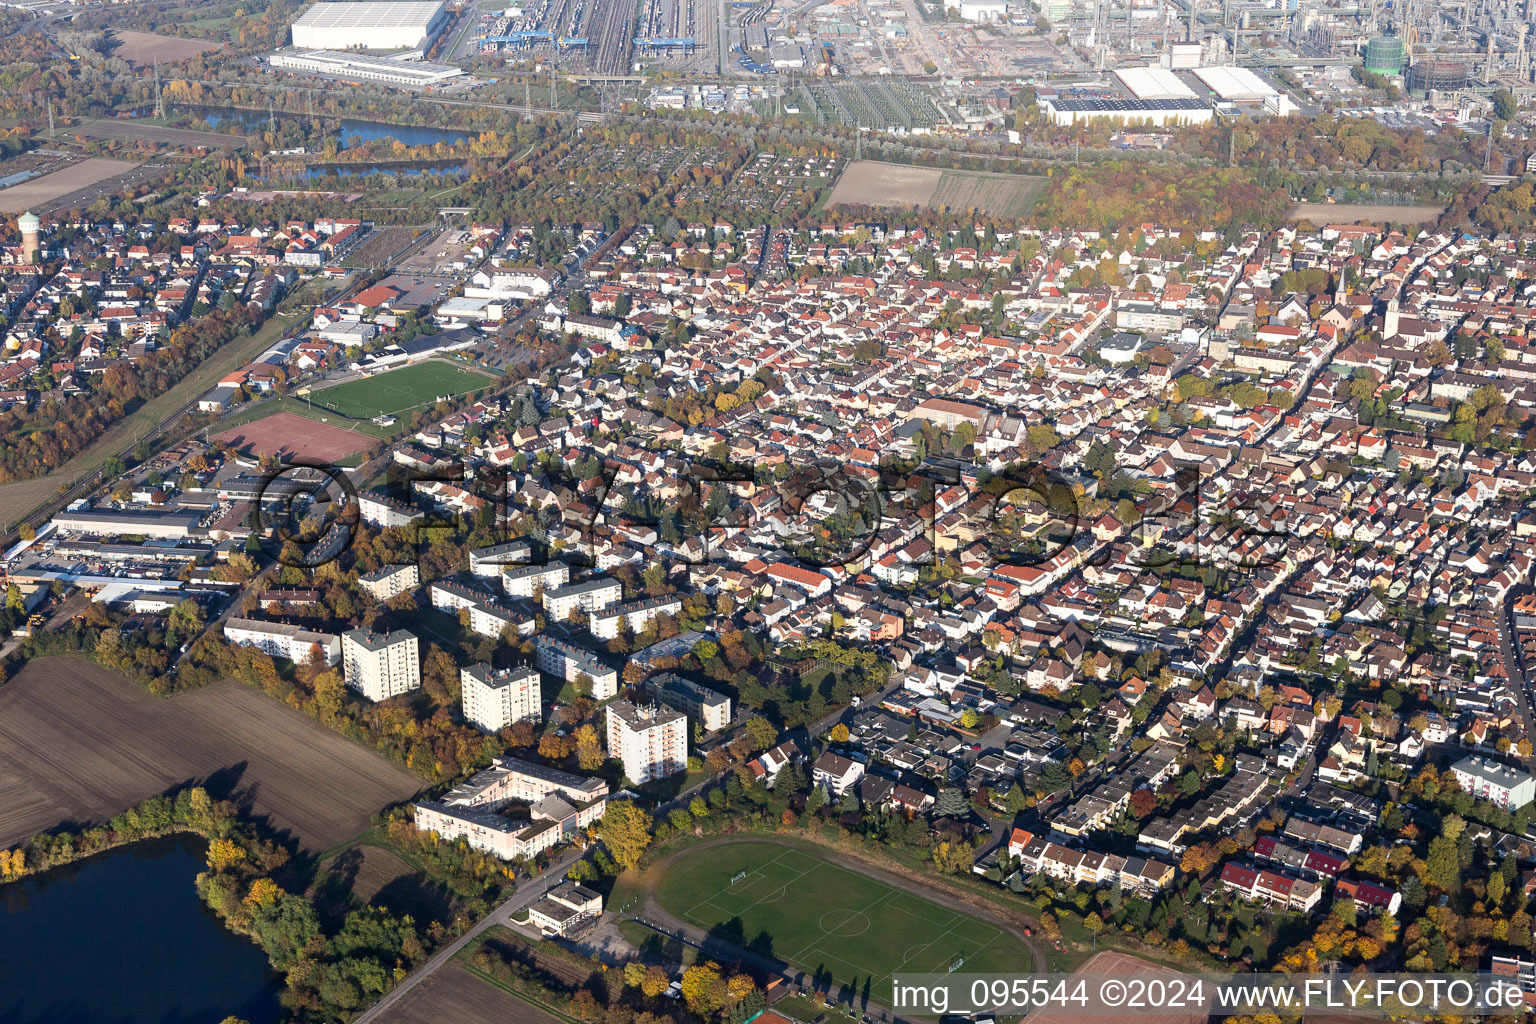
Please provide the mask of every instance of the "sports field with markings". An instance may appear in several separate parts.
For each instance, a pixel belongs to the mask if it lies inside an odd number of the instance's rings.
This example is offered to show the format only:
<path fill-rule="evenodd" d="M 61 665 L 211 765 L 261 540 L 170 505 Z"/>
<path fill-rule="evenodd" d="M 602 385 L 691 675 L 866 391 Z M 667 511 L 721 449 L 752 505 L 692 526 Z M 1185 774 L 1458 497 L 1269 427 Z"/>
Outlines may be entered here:
<path fill-rule="evenodd" d="M 870 981 L 876 994 L 890 991 L 885 982 L 895 973 L 990 972 L 1027 972 L 1033 968 L 1030 952 L 1004 930 L 837 865 L 812 852 L 752 840 L 704 847 L 670 863 L 655 893 L 663 908 L 680 919 L 746 946 L 857 989 Z"/>

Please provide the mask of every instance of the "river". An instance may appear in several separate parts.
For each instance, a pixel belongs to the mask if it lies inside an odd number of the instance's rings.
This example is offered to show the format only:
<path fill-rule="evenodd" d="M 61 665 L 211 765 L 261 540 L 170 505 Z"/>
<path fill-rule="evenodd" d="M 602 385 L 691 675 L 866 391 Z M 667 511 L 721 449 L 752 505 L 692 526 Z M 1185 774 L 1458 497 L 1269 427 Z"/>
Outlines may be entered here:
<path fill-rule="evenodd" d="M 231 1014 L 257 1024 L 271 1024 L 280 1018 L 280 982 L 262 951 L 249 940 L 228 930 L 197 894 L 194 879 L 205 866 L 203 841 L 188 834 L 145 841 L 0 887 L 0 1020 L 8 1024 L 214 1024 Z"/>

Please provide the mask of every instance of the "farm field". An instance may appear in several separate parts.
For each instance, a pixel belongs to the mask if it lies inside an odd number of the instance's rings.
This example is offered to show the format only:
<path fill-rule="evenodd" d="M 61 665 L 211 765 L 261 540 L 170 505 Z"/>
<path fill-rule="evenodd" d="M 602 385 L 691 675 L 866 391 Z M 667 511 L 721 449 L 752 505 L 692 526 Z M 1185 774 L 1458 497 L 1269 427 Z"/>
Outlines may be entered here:
<path fill-rule="evenodd" d="M 151 66 L 155 61 L 176 61 L 221 48 L 221 44 L 205 41 L 131 30 L 115 30 L 110 34 L 114 44 L 112 55 L 141 67 Z"/>
<path fill-rule="evenodd" d="M 1434 222 L 1444 211 L 1444 206 L 1345 204 L 1314 203 L 1299 202 L 1292 205 L 1288 215 L 1291 220 L 1305 220 L 1317 226 L 1332 224 L 1418 224 Z"/>
<path fill-rule="evenodd" d="M 1051 179 L 1038 176 L 1016 175 L 971 171 L 955 171 L 945 170 L 928 205 L 961 213 L 973 207 L 999 218 L 1016 218 L 1026 216 L 1033 207 L 1035 196 Z"/>
<path fill-rule="evenodd" d="M 909 205 L 964 211 L 974 207 L 994 216 L 1008 218 L 1026 215 L 1033 206 L 1035 196 L 1050 180 L 1044 177 L 975 171 L 946 170 L 870 161 L 850 163 L 840 177 L 827 202 L 829 208 L 838 205 L 901 206 Z"/>
<path fill-rule="evenodd" d="M 352 430 L 311 419 L 293 412 L 280 411 L 243 425 L 231 427 L 211 436 L 214 441 L 259 455 L 272 455 L 282 459 L 312 460 L 330 464 L 366 449 L 374 440 Z"/>
<path fill-rule="evenodd" d="M 441 396 L 455 396 L 487 386 L 494 381 L 484 374 L 441 363 L 429 362 L 388 371 L 372 377 L 351 381 L 314 392 L 308 397 L 314 403 L 355 419 L 367 419 L 384 414 L 396 414 L 432 404 Z"/>
<path fill-rule="evenodd" d="M 654 893 L 663 910 L 731 942 L 818 973 L 857 991 L 869 983 L 872 991 L 889 991 L 886 981 L 894 973 L 944 973 L 963 957 L 966 973 L 1017 972 L 1032 969 L 1031 953 L 1004 930 L 837 865 L 810 851 L 745 839 L 701 848 L 683 854 L 668 865 Z"/>
<path fill-rule="evenodd" d="M 79 659 L 60 657 L 32 661 L 0 690 L 0 848 L 65 822 L 74 828 L 103 820 L 167 788 L 200 780 L 216 795 L 234 800 L 310 850 L 325 850 L 361 833 L 380 809 L 414 796 L 422 785 L 402 768 L 314 722 L 305 715 L 236 682 L 225 681 L 168 699 L 156 698 L 118 674 Z"/>
<path fill-rule="evenodd" d="M 351 896 L 371 905 L 387 907 L 397 914 L 409 914 L 420 922 L 446 919 L 451 910 L 452 897 L 441 887 L 433 883 L 419 870 L 396 854 L 381 847 L 360 843 L 343 850 L 322 865 L 317 885 L 336 897 Z"/>
<path fill-rule="evenodd" d="M 858 161 L 849 164 L 839 178 L 827 202 L 828 208 L 840 205 L 898 206 L 928 206 L 945 172 L 939 169 L 919 167 L 873 161 Z"/>
<path fill-rule="evenodd" d="M 528 1004 L 455 963 L 436 972 L 405 995 L 378 1018 L 384 1024 L 465 1024 L 469 1022 L 503 1022 L 507 1024 L 562 1024 L 556 1018 Z"/>
<path fill-rule="evenodd" d="M 32 180 L 0 190 L 0 212 L 21 213 L 130 171 L 137 167 L 138 163 L 102 158 L 90 158 Z"/>
<path fill-rule="evenodd" d="M 243 146 L 245 139 L 238 136 L 158 125 L 141 120 L 102 119 L 93 121 L 73 130 L 73 134 L 92 139 L 127 141 L 146 140 L 183 148 L 225 149 Z"/>

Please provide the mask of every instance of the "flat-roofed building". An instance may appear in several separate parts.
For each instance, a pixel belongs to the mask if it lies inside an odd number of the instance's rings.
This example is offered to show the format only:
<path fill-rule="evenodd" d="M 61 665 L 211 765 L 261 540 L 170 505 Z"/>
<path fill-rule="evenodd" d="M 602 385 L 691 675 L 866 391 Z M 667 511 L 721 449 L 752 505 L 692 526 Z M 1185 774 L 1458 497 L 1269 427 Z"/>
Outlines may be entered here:
<path fill-rule="evenodd" d="M 569 682 L 576 682 L 583 674 L 592 680 L 592 697 L 597 700 L 605 700 L 616 695 L 618 687 L 618 672 L 601 659 L 595 652 L 546 636 L 539 636 L 534 641 L 536 663 L 541 670 Z"/>
<path fill-rule="evenodd" d="M 553 888 L 529 907 L 529 922 L 547 936 L 571 936 L 579 934 L 596 922 L 602 912 L 602 895 L 570 880 Z"/>
<path fill-rule="evenodd" d="M 470 550 L 468 554 L 469 569 L 472 575 L 494 577 L 504 572 L 526 567 L 533 554 L 532 543 L 524 539 L 518 539 L 499 544 Z"/>
<path fill-rule="evenodd" d="M 675 595 L 662 595 L 636 601 L 613 604 L 590 612 L 590 631 L 599 638 L 612 640 L 619 635 L 621 621 L 625 623 L 632 634 L 642 632 L 658 615 L 665 614 L 676 616 L 681 610 L 681 598 Z"/>
<path fill-rule="evenodd" d="M 532 615 L 520 615 L 513 610 L 487 600 L 486 602 L 468 606 L 468 612 L 470 629 L 477 634 L 494 638 L 506 636 L 509 630 L 513 635 L 530 636 L 535 632 L 536 623 Z"/>
<path fill-rule="evenodd" d="M 73 512 L 62 512 L 52 518 L 52 522 L 56 530 L 65 533 L 77 533 L 102 536 L 139 536 L 158 539 L 182 539 L 195 535 L 202 517 L 195 512 L 148 510 L 85 510 Z"/>
<path fill-rule="evenodd" d="M 559 589 L 569 582 L 569 568 L 564 562 L 552 561 L 546 565 L 540 565 L 506 568 L 500 571 L 502 589 L 510 596 L 533 597 L 541 593 Z"/>
<path fill-rule="evenodd" d="M 540 674 L 531 665 L 495 671 L 485 662 L 461 669 L 461 688 L 463 712 L 466 720 L 482 730 L 496 732 L 520 721 L 537 721 L 542 719 Z"/>
<path fill-rule="evenodd" d="M 396 565 L 388 565 L 369 573 L 363 574 L 358 577 L 359 586 L 377 601 L 385 602 L 401 594 L 415 589 L 420 583 L 419 567 L 414 562 Z"/>
<path fill-rule="evenodd" d="M 646 691 L 657 701 L 697 719 L 706 732 L 713 732 L 727 727 L 731 720 L 731 698 L 698 683 L 665 671 L 646 681 Z"/>
<path fill-rule="evenodd" d="M 311 6 L 291 24 L 293 46 L 334 50 L 365 49 L 413 49 L 428 46 L 446 23 L 447 15 L 441 0 L 353 0 L 353 2 L 322 2 Z"/>
<path fill-rule="evenodd" d="M 396 630 L 386 635 L 363 629 L 355 629 L 342 634 L 342 659 L 346 685 L 371 701 L 378 702 L 418 689 L 421 685 L 418 637 L 405 630 Z"/>
<path fill-rule="evenodd" d="M 464 75 L 465 71 L 457 66 L 341 52 L 325 49 L 282 51 L 269 56 L 268 61 L 273 68 L 296 72 L 382 82 L 392 85 L 416 88 L 432 86 Z"/>
<path fill-rule="evenodd" d="M 511 802 L 536 803 L 551 795 L 558 796 L 573 804 L 584 805 L 605 798 L 609 791 L 608 783 L 601 778 L 576 775 L 550 766 L 503 755 L 494 758 L 491 765 L 449 791 L 443 798 L 446 804 L 496 808 Z"/>
<path fill-rule="evenodd" d="M 615 579 L 600 577 L 543 591 L 543 604 L 546 615 L 551 621 L 563 622 L 574 612 L 590 612 L 618 602 L 622 597 L 622 585 Z"/>
<path fill-rule="evenodd" d="M 687 770 L 687 718 L 682 712 L 656 705 L 639 706 L 620 699 L 606 708 L 607 741 L 609 754 L 623 762 L 625 774 L 633 783 L 641 784 Z"/>
<path fill-rule="evenodd" d="M 471 846 L 505 859 L 528 858 L 559 844 L 604 817 L 609 785 L 602 779 L 574 775 L 552 767 L 503 756 L 494 759 L 492 765 L 454 788 L 439 801 L 425 801 L 415 805 L 416 828 L 433 831 L 449 839 L 465 838 Z M 516 820 L 494 813 L 512 803 L 527 803 L 528 819 Z"/>
<path fill-rule="evenodd" d="M 1536 797 L 1536 777 L 1488 758 L 1473 755 L 1464 758 L 1452 765 L 1450 770 L 1458 785 L 1477 799 L 1487 800 L 1504 809 L 1517 809 L 1531 803 Z"/>
<path fill-rule="evenodd" d="M 281 657 L 297 663 L 307 661 L 314 649 L 318 648 L 326 665 L 335 665 L 341 657 L 341 638 L 335 634 L 312 631 L 295 625 L 236 617 L 225 620 L 223 630 L 225 639 L 233 644 L 256 647 L 275 657 Z"/>
<path fill-rule="evenodd" d="M 359 516 L 365 524 L 383 528 L 399 528 L 407 526 L 425 516 L 424 511 L 406 503 L 377 492 L 366 491 L 358 493 Z"/>

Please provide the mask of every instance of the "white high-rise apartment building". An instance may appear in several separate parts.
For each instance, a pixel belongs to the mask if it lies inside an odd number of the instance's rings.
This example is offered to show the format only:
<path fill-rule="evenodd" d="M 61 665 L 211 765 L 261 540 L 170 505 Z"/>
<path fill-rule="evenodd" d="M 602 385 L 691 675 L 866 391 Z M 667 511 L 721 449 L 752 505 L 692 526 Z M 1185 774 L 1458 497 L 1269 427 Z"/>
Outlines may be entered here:
<path fill-rule="evenodd" d="M 687 764 L 687 717 L 682 712 L 656 705 L 638 706 L 620 699 L 608 705 L 606 715 L 608 754 L 621 760 L 627 777 L 637 785 L 686 770 Z"/>
<path fill-rule="evenodd" d="M 460 670 L 463 713 L 467 721 L 485 731 L 495 732 L 523 720 L 537 721 L 542 717 L 540 675 L 537 669 L 527 666 L 497 671 L 487 664 L 481 663 Z"/>
<path fill-rule="evenodd" d="M 346 685 L 371 701 L 377 702 L 415 690 L 421 685 L 418 637 L 403 629 L 385 635 L 363 629 L 355 629 L 342 634 L 342 658 Z"/>

